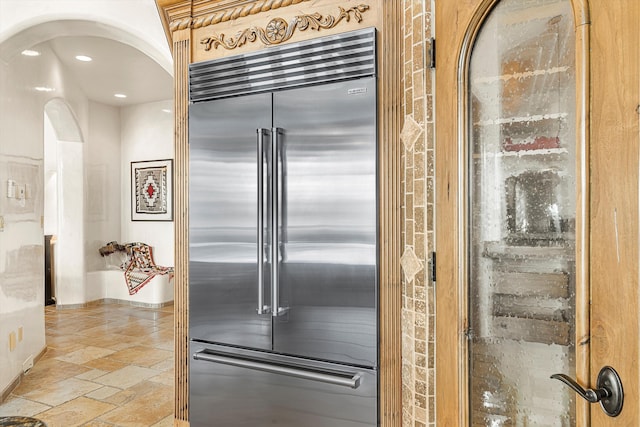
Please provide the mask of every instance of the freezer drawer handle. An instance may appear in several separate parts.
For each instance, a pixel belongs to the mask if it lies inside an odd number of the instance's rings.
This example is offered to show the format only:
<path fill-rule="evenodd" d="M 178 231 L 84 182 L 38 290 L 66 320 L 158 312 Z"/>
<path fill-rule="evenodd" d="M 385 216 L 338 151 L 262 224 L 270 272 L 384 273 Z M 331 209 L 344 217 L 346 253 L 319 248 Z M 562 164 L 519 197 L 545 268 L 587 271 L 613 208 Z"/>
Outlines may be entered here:
<path fill-rule="evenodd" d="M 241 359 L 213 353 L 209 351 L 198 351 L 193 356 L 194 360 L 199 360 L 229 365 L 233 366 L 300 378 L 303 379 L 327 383 L 334 385 L 357 389 L 360 385 L 361 376 L 359 373 L 345 372 L 341 375 L 334 372 L 324 372 L 314 371 L 272 364 L 255 360 Z"/>
<path fill-rule="evenodd" d="M 258 297 L 257 314 L 265 314 L 270 312 L 270 306 L 264 304 L 264 176 L 264 135 L 269 133 L 267 129 L 257 128 L 257 189 L 257 254 L 258 286 Z"/>

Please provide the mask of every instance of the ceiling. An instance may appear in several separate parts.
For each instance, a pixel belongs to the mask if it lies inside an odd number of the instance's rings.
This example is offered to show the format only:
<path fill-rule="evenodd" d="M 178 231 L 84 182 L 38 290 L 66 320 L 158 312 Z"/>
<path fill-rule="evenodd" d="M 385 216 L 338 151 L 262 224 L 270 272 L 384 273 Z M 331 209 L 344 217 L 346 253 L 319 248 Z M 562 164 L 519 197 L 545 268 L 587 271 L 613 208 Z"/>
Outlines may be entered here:
<path fill-rule="evenodd" d="M 140 51 L 128 45 L 109 39 L 100 37 L 74 36 L 56 38 L 47 42 L 53 51 L 89 99 L 104 104 L 118 107 L 171 99 L 173 98 L 173 78 L 155 61 Z M 76 59 L 76 55 L 86 55 L 93 59 L 89 62 L 83 62 Z M 115 93 L 126 94 L 126 98 L 114 98 Z"/>

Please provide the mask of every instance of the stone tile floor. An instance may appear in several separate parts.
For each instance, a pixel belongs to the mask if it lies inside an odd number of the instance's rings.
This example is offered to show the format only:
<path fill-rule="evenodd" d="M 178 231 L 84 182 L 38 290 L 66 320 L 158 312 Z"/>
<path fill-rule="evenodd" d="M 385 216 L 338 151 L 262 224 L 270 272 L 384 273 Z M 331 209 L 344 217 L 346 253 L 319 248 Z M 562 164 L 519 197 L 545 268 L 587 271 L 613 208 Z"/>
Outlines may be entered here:
<path fill-rule="evenodd" d="M 173 426 L 173 381 L 174 375 L 173 306 L 152 309 L 113 304 L 105 304 L 80 309 L 56 310 L 54 306 L 46 306 L 45 313 L 47 352 L 24 377 L 20 384 L 0 407 L 0 416 L 31 416 L 46 422 L 49 427 L 93 426 L 152 427 Z"/>

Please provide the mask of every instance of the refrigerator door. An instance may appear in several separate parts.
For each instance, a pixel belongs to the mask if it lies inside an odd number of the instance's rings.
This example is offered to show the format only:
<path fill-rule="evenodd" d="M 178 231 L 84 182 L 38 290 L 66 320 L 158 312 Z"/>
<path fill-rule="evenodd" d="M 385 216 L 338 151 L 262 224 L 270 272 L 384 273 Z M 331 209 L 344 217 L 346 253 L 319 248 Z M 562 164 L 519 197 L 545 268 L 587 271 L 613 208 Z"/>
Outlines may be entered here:
<path fill-rule="evenodd" d="M 347 367 L 340 365 L 303 360 L 261 352 L 241 350 L 235 354 L 229 352 L 234 349 L 192 342 L 190 366 L 191 371 L 189 417 L 191 427 L 209 427 L 213 426 L 236 427 L 260 426 L 297 427 L 361 427 L 377 425 L 377 378 L 375 370 Z"/>
<path fill-rule="evenodd" d="M 265 280 L 259 285 L 259 266 L 265 265 L 258 258 L 266 259 L 258 249 L 259 235 L 268 235 L 258 228 L 268 222 L 266 213 L 261 222 L 258 213 L 261 202 L 267 213 L 267 174 L 266 159 L 268 155 L 272 101 L 269 93 L 190 105 L 189 113 L 190 176 L 189 187 L 189 258 L 190 338 L 213 342 L 266 349 L 271 349 L 271 315 L 258 313 L 265 306 L 258 301 L 261 294 L 269 292 L 269 274 L 264 274 Z M 264 174 L 259 176 L 259 160 L 264 157 Z M 260 141 L 265 145 L 264 156 L 259 150 Z M 265 132 L 258 132 L 258 128 L 265 128 Z"/>
<path fill-rule="evenodd" d="M 281 314 L 274 318 L 274 351 L 282 353 L 365 366 L 377 366 L 377 208 L 376 80 L 372 77 L 274 93 L 274 125 L 277 129 L 280 164 L 278 176 L 281 190 L 279 200 L 279 297 L 272 304 L 279 307 Z"/>

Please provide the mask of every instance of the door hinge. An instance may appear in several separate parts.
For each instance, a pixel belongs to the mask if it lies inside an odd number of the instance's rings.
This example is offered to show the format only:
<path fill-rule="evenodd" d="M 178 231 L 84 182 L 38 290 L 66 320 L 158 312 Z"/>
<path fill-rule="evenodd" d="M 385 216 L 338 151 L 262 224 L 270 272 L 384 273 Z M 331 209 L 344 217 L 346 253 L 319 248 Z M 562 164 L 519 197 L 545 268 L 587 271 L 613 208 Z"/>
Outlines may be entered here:
<path fill-rule="evenodd" d="M 431 276 L 432 282 L 436 283 L 436 252 L 434 251 L 431 256 Z"/>
<path fill-rule="evenodd" d="M 427 52 L 428 64 L 428 68 L 433 69 L 435 69 L 436 65 L 436 41 L 433 37 L 429 39 L 429 44 Z"/>

